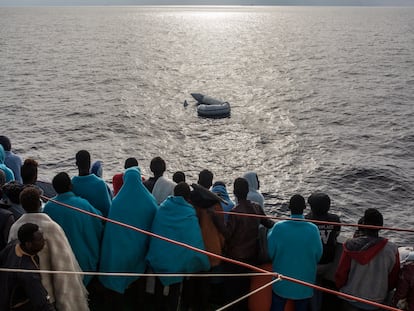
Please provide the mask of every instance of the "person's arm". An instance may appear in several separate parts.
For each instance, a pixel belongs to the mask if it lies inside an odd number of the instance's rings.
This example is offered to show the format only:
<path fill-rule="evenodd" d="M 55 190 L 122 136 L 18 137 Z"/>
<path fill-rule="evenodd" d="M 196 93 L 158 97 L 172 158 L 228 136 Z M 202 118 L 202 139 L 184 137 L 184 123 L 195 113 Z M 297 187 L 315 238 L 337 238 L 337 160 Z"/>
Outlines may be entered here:
<path fill-rule="evenodd" d="M 33 310 L 38 311 L 55 311 L 54 306 L 50 303 L 48 294 L 41 282 L 40 274 L 34 273 L 25 273 L 21 279 L 23 284 L 23 288 L 33 307 Z"/>
<path fill-rule="evenodd" d="M 216 213 L 218 210 L 218 212 L 222 212 L 223 210 L 219 202 L 210 207 L 207 211 L 211 218 L 218 231 L 225 237 L 227 233 L 227 230 L 226 225 L 224 219 L 224 215 L 221 213 Z"/>
<path fill-rule="evenodd" d="M 260 219 L 260 223 L 264 226 L 269 229 L 273 227 L 274 223 L 274 221 L 267 217 L 264 217 Z M 259 215 L 263 215 L 266 216 L 266 215 L 263 208 L 259 205 L 257 203 L 256 207 L 256 211 L 257 209 Z"/>
<path fill-rule="evenodd" d="M 397 306 L 398 301 L 406 298 L 408 293 L 409 293 L 410 287 L 409 276 L 409 272 L 407 268 L 407 266 L 403 266 L 403 267 L 400 274 L 397 285 L 396 290 L 393 297 L 393 304 Z"/>
<path fill-rule="evenodd" d="M 341 226 L 339 224 L 338 226 L 334 226 L 333 233 L 334 235 L 335 233 L 335 240 L 339 235 L 341 230 Z M 341 222 L 339 216 L 335 215 L 333 216 L 335 216 L 333 222 L 337 222 L 339 223 Z"/>
<path fill-rule="evenodd" d="M 398 280 L 399 276 L 400 268 L 400 258 L 399 253 L 397 250 L 395 257 L 395 262 L 393 267 L 391 271 L 388 276 L 388 289 L 391 290 L 397 287 Z"/>
<path fill-rule="evenodd" d="M 343 287 L 346 284 L 348 280 L 348 275 L 350 270 L 352 258 L 343 250 L 335 275 L 335 283 L 337 288 L 339 289 Z"/>
<path fill-rule="evenodd" d="M 7 244 L 9 234 L 11 226 L 12 226 L 15 221 L 13 214 L 10 214 L 4 226 L 3 231 L 3 237 L 6 239 L 3 241 L 5 245 L 6 244 Z"/>

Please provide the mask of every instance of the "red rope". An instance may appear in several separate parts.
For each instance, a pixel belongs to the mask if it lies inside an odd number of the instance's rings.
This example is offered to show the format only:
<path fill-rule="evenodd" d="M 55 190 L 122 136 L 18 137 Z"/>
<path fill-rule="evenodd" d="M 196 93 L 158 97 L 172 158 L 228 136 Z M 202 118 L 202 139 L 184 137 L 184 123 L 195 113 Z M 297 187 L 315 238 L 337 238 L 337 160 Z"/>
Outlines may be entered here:
<path fill-rule="evenodd" d="M 315 223 L 320 224 L 326 224 L 338 226 L 344 226 L 364 228 L 371 229 L 388 230 L 395 231 L 409 232 L 414 233 L 414 229 L 408 229 L 396 228 L 380 226 L 369 225 L 359 224 L 352 224 L 340 222 L 334 222 L 324 221 L 309 219 L 295 218 L 285 217 L 271 216 L 256 214 L 243 213 L 233 212 L 215 211 L 215 213 L 232 215 L 239 216 L 249 217 L 264 218 L 283 220 L 302 221 Z"/>
<path fill-rule="evenodd" d="M 229 258 L 197 248 L 187 244 L 164 237 L 154 233 L 117 221 L 81 209 L 49 198 L 42 195 L 41 198 L 62 206 L 66 207 L 102 220 L 125 227 L 156 238 L 172 243 L 209 256 L 225 261 L 242 266 L 257 272 L 269 274 L 269 271 L 260 268 L 247 263 L 246 263 Z M 384 305 L 340 292 L 329 289 L 310 283 L 286 276 L 273 272 L 274 277 L 289 281 L 309 287 L 345 298 L 356 301 L 372 305 L 384 309 L 394 311 L 401 311 L 401 310 L 393 307 Z"/>

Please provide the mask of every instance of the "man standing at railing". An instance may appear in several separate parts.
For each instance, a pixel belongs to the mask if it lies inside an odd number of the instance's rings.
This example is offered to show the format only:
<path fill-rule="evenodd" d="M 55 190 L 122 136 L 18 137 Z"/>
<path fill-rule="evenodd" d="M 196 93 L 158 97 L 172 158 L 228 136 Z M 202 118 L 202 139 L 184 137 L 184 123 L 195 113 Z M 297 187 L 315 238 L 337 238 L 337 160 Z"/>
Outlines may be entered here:
<path fill-rule="evenodd" d="M 272 260 L 273 271 L 283 275 L 314 284 L 315 283 L 317 266 L 323 252 L 319 231 L 317 226 L 311 223 L 303 221 L 296 221 L 293 219 L 304 219 L 303 210 L 307 207 L 304 198 L 297 194 L 291 197 L 289 204 L 292 220 L 281 221 L 274 225 L 268 235 L 268 247 L 269 255 Z M 273 290 L 271 311 L 283 311 L 288 300 L 294 301 L 296 311 L 307 311 L 310 303 L 310 299 L 313 295 L 313 288 L 302 285 L 286 280 L 282 280 L 273 284 L 272 289 Z"/>
<path fill-rule="evenodd" d="M 379 229 L 374 229 L 360 228 L 361 235 L 348 240 L 344 243 L 342 256 L 339 263 L 335 277 L 336 284 L 340 291 L 347 294 L 379 303 L 384 304 L 389 292 L 396 287 L 400 266 L 398 249 L 395 244 L 378 235 Z M 365 211 L 361 224 L 375 226 L 383 226 L 383 215 L 376 209 L 370 208 Z M 351 300 L 343 300 L 342 310 L 380 310 L 370 305 Z"/>
<path fill-rule="evenodd" d="M 39 258 L 36 254 L 42 250 L 45 245 L 45 240 L 42 233 L 39 229 L 38 225 L 30 223 L 25 223 L 18 229 L 18 241 L 9 243 L 5 249 L 0 254 L 0 267 L 15 269 L 20 269 L 31 270 L 34 272 L 2 272 L 0 275 L 0 310 L 22 310 L 45 311 L 55 311 L 54 306 L 50 303 L 48 294 L 41 282 L 41 274 L 33 271 L 39 270 Z"/>

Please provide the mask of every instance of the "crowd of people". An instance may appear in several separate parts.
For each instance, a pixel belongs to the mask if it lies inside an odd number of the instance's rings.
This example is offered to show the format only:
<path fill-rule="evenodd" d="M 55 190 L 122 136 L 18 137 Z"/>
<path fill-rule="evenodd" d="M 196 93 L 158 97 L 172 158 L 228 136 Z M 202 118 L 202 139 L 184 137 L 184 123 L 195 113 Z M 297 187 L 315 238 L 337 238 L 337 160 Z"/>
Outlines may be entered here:
<path fill-rule="evenodd" d="M 200 172 L 196 183 L 189 185 L 184 171 L 177 171 L 170 180 L 166 175 L 166 161 L 160 157 L 153 158 L 149 166 L 153 176 L 143 177 L 137 159 L 132 157 L 125 160 L 124 171 L 113 176 L 112 188 L 102 179 L 102 161 L 92 162 L 88 150 L 79 150 L 75 157 L 79 175 L 70 177 L 66 172 L 59 172 L 52 180 L 53 190 L 42 187 L 37 180 L 38 162 L 33 159 L 23 160 L 12 152 L 10 140 L 5 136 L 0 136 L 0 268 L 18 268 L 29 269 L 30 273 L 0 271 L 0 310 L 56 310 L 60 311 L 105 310 L 122 310 L 128 307 L 134 310 L 208 310 L 212 307 L 229 303 L 250 292 L 251 282 L 248 265 L 259 266 L 270 262 L 273 271 L 301 282 L 283 279 L 273 284 L 268 306 L 262 309 L 244 299 L 230 306 L 228 310 L 261 310 L 284 311 L 290 303 L 296 311 L 320 311 L 324 309 L 324 293 L 300 282 L 325 286 L 343 293 L 381 304 L 390 304 L 414 311 L 414 261 L 408 260 L 401 266 L 397 245 L 378 235 L 384 219 L 377 209 L 367 208 L 359 222 L 362 226 L 344 244 L 339 256 L 337 240 L 341 226 L 339 217 L 330 212 L 331 201 L 327 194 L 320 192 L 311 193 L 307 200 L 300 194 L 293 194 L 289 201 L 290 219 L 275 222 L 266 216 L 258 175 L 254 172 L 248 172 L 233 181 L 233 201 L 224 181 L 214 179 L 214 175 L 208 168 Z M 340 310 L 382 310 L 366 302 L 339 295 Z M 336 268 L 334 279 L 327 279 L 326 273 L 334 264 Z M 308 202 L 311 212 L 304 214 Z M 53 273 L 41 273 L 36 270 L 49 270 Z M 216 275 L 234 273 L 235 277 Z M 215 276 L 199 277 L 201 273 Z M 46 199 L 52 194 L 52 200 Z"/>

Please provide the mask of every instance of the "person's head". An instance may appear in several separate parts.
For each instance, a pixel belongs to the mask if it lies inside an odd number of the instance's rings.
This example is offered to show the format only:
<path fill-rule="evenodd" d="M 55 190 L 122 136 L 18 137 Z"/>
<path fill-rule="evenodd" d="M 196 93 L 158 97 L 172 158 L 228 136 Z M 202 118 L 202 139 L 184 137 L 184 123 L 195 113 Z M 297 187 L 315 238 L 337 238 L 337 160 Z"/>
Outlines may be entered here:
<path fill-rule="evenodd" d="M 315 192 L 310 195 L 307 200 L 310 206 L 313 215 L 323 215 L 327 213 L 329 211 L 330 207 L 331 201 L 328 195 L 324 193 L 320 192 Z"/>
<path fill-rule="evenodd" d="M 212 186 L 213 180 L 213 174 L 210 170 L 204 169 L 199 174 L 198 181 L 197 183 L 207 189 L 208 189 Z"/>
<path fill-rule="evenodd" d="M 216 194 L 220 197 L 224 199 L 224 200 L 228 200 L 228 194 L 226 186 L 224 182 L 222 181 L 215 181 L 211 189 L 212 192 Z"/>
<path fill-rule="evenodd" d="M 383 217 L 382 215 L 377 209 L 373 208 L 368 208 L 364 213 L 363 219 L 362 221 L 364 225 L 369 225 L 382 227 L 383 225 Z M 367 235 L 372 236 L 378 236 L 379 229 L 373 229 L 363 228 L 363 232 Z"/>
<path fill-rule="evenodd" d="M 295 214 L 299 215 L 303 214 L 303 210 L 307 207 L 306 206 L 305 200 L 302 195 L 296 194 L 290 198 L 289 204 L 289 208 L 291 212 L 291 214 Z"/>
<path fill-rule="evenodd" d="M 3 193 L 11 203 L 16 204 L 20 204 L 20 195 L 24 187 L 23 185 L 15 181 L 11 181 L 3 185 L 2 189 Z"/>
<path fill-rule="evenodd" d="M 191 190 L 188 184 L 184 182 L 179 182 L 174 188 L 174 196 L 182 196 L 185 200 L 189 202 L 190 201 L 191 191 Z"/>
<path fill-rule="evenodd" d="M 90 173 L 95 175 L 101 178 L 102 178 L 103 174 L 103 162 L 99 160 L 96 160 L 92 165 L 90 171 Z"/>
<path fill-rule="evenodd" d="M 238 201 L 245 200 L 247 199 L 247 195 L 249 191 L 249 186 L 247 181 L 245 178 L 239 177 L 240 178 L 236 178 L 234 182 L 234 188 L 233 192 L 236 197 Z"/>
<path fill-rule="evenodd" d="M 23 183 L 24 184 L 35 184 L 37 180 L 38 174 L 38 162 L 33 159 L 29 158 L 24 161 L 24 162 L 21 168 L 21 175 Z"/>
<path fill-rule="evenodd" d="M 220 186 L 226 187 L 225 183 L 222 181 L 216 181 L 215 183 L 214 181 L 213 187 Z"/>
<path fill-rule="evenodd" d="M 132 157 L 126 159 L 124 165 L 124 169 L 127 169 L 131 167 L 138 167 L 138 162 L 136 158 Z"/>
<path fill-rule="evenodd" d="M 80 174 L 85 175 L 89 174 L 91 163 L 91 157 L 89 152 L 85 150 L 81 150 L 76 153 L 76 158 L 75 156 L 77 166 Z"/>
<path fill-rule="evenodd" d="M 156 157 L 152 159 L 150 163 L 150 169 L 153 173 L 155 177 L 159 177 L 162 176 L 166 169 L 166 164 L 164 160 L 160 157 Z"/>
<path fill-rule="evenodd" d="M 61 194 L 72 190 L 72 185 L 71 180 L 69 176 L 66 172 L 60 172 L 53 178 L 52 183 L 53 187 L 58 194 Z"/>
<path fill-rule="evenodd" d="M 40 192 L 38 188 L 29 186 L 29 187 L 24 188 L 20 194 L 20 201 L 21 205 L 26 212 L 29 213 L 33 213 L 40 212 L 41 205 L 40 196 Z"/>
<path fill-rule="evenodd" d="M 43 234 L 39 229 L 38 225 L 31 223 L 24 223 L 18 230 L 17 236 L 21 246 L 24 251 L 32 255 L 36 254 L 44 248 L 45 242 Z"/>
<path fill-rule="evenodd" d="M 246 179 L 248 181 L 249 187 L 250 189 L 255 190 L 259 190 L 260 188 L 260 184 L 259 179 L 257 173 L 253 171 L 248 171 L 250 172 L 246 172 L 242 177 Z"/>
<path fill-rule="evenodd" d="M 172 177 L 173 181 L 177 183 L 177 184 L 181 182 L 185 182 L 186 181 L 186 177 L 184 173 L 185 172 L 179 171 L 178 171 L 174 173 Z"/>
<path fill-rule="evenodd" d="M 9 138 L 5 136 L 1 135 L 0 138 L 0 145 L 2 145 L 4 149 L 4 151 L 11 151 L 11 143 Z"/>

